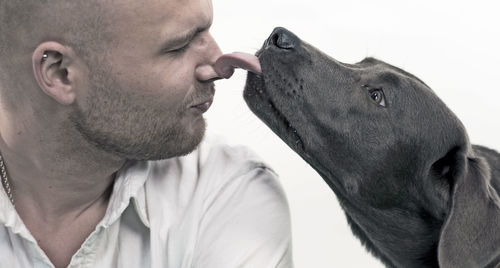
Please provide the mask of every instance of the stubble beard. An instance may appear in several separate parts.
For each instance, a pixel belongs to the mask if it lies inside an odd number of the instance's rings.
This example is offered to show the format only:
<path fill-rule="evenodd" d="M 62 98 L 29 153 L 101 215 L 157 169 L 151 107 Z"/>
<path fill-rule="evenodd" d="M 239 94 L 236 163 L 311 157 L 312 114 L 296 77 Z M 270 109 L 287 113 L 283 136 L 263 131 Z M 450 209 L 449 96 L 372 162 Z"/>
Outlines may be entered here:
<path fill-rule="evenodd" d="M 188 111 L 181 108 L 185 106 L 180 104 L 181 109 L 169 110 L 156 103 L 156 107 L 134 102 L 133 96 L 124 94 L 116 82 L 112 80 L 112 76 L 102 71 L 93 74 L 91 81 L 92 88 L 89 96 L 86 101 L 85 110 L 80 103 L 75 102 L 69 118 L 73 126 L 82 136 L 86 141 L 98 149 L 128 160 L 160 160 L 188 154 L 197 148 L 202 140 L 206 130 L 206 120 L 201 116 L 191 119 L 196 121 L 185 125 Z M 215 91 L 212 83 L 210 90 Z"/>

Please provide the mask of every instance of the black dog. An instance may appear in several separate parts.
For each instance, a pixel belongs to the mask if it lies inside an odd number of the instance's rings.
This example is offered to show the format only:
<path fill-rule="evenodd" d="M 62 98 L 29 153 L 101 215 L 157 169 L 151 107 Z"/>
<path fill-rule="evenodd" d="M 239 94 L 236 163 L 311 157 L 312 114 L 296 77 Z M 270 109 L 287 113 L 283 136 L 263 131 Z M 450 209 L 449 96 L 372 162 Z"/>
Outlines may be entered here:
<path fill-rule="evenodd" d="M 500 154 L 484 147 L 471 145 L 463 125 L 426 84 L 411 74 L 376 59 L 368 58 L 356 64 L 345 64 L 332 59 L 283 28 L 276 28 L 257 55 L 262 67 L 263 75 L 249 73 L 244 94 L 245 99 L 252 111 L 320 174 L 336 194 L 353 232 L 373 254 L 389 267 L 500 267 L 500 236 Z"/>

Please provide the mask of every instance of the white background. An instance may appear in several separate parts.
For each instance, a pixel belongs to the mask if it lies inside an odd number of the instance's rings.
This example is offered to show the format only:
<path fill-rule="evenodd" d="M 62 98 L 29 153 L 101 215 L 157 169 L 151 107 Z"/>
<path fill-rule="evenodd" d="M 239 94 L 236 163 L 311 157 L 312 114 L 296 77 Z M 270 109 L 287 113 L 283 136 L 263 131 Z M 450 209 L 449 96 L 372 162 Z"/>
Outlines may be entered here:
<path fill-rule="evenodd" d="M 283 26 L 338 60 L 348 63 L 355 63 L 367 56 L 373 56 L 411 72 L 427 83 L 460 118 L 468 130 L 472 142 L 500 150 L 500 74 L 500 5 L 498 1 L 405 1 L 388 0 L 384 1 L 354 0 L 345 1 L 295 0 L 214 0 L 214 21 L 212 32 L 224 52 L 240 51 L 253 53 L 259 49 L 274 27 Z M 351 233 L 333 193 L 318 175 L 248 110 L 242 96 L 246 73 L 240 70 L 229 80 L 217 82 L 217 92 L 214 105 L 206 115 L 210 131 L 223 135 L 232 141 L 250 146 L 277 171 L 288 197 L 292 214 L 294 257 L 296 267 L 384 267 L 368 253 Z"/>

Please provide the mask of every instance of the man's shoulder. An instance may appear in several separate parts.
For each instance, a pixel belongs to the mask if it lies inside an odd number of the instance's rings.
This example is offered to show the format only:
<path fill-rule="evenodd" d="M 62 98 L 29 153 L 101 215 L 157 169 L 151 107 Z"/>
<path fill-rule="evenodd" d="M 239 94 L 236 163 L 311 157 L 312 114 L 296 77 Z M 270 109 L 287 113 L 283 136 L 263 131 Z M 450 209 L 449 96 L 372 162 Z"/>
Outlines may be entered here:
<path fill-rule="evenodd" d="M 229 143 L 223 137 L 207 136 L 197 149 L 189 155 L 158 161 L 148 161 L 148 177 L 144 199 L 153 236 L 159 245 L 165 245 L 166 254 L 172 266 L 179 267 L 187 260 L 195 267 L 275 267 L 274 263 L 290 259 L 290 235 L 289 212 L 285 194 L 278 181 L 275 173 L 248 147 Z M 225 253 L 222 259 L 221 251 Z"/>
<path fill-rule="evenodd" d="M 275 199 L 281 198 L 281 189 L 276 175 L 252 150 L 245 146 L 228 143 L 222 137 L 208 136 L 195 151 L 188 155 L 159 161 L 149 161 L 147 165 L 146 196 L 152 214 L 167 215 L 168 221 L 175 221 L 187 218 L 192 219 L 201 218 L 210 205 L 241 191 L 241 189 L 260 189 L 260 193 L 277 191 Z"/>

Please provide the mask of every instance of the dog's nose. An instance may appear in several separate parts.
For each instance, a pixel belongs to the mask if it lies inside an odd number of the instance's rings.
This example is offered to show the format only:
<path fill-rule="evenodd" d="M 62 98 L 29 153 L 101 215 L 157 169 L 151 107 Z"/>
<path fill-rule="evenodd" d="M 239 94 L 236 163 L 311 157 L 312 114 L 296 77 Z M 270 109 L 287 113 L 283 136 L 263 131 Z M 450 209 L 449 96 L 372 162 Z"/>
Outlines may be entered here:
<path fill-rule="evenodd" d="M 275 28 L 271 35 L 266 42 L 267 47 L 268 46 L 275 46 L 279 48 L 288 50 L 293 49 L 298 45 L 299 40 L 297 36 L 291 32 L 286 29 L 281 27 L 276 27 L 278 28 Z"/>

